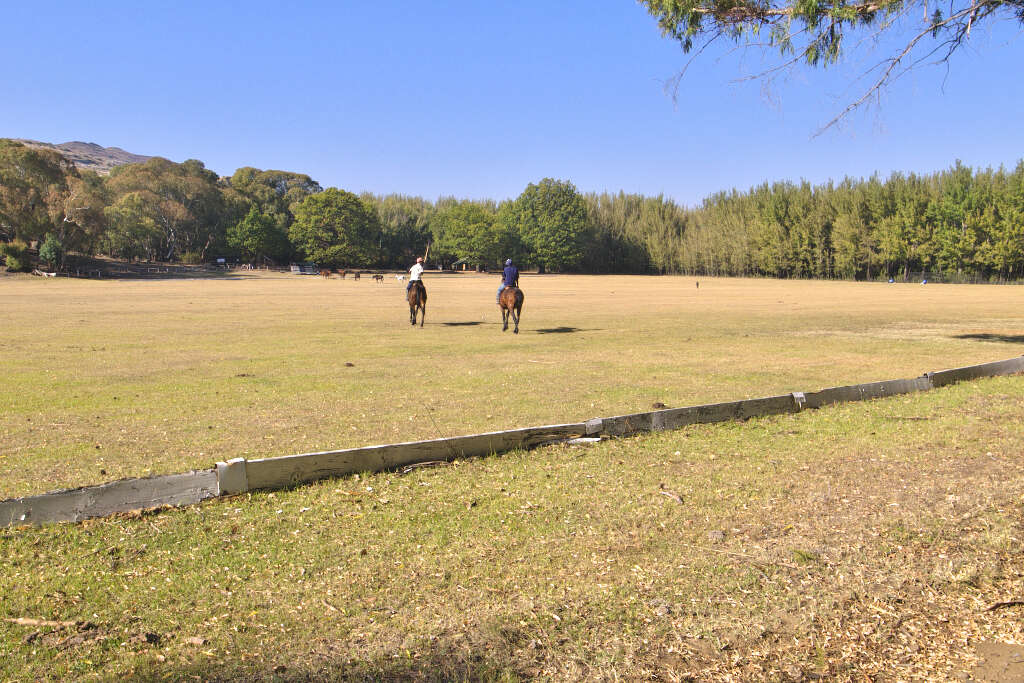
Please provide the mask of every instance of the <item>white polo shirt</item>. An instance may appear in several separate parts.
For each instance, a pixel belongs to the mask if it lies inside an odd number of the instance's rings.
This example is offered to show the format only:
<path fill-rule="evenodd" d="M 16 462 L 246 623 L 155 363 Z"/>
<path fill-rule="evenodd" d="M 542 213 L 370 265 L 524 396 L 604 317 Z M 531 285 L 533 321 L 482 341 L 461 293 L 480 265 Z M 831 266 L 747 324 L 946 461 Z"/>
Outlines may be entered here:
<path fill-rule="evenodd" d="M 415 263 L 410 269 L 410 281 L 415 281 L 419 280 L 424 268 L 421 263 Z"/>

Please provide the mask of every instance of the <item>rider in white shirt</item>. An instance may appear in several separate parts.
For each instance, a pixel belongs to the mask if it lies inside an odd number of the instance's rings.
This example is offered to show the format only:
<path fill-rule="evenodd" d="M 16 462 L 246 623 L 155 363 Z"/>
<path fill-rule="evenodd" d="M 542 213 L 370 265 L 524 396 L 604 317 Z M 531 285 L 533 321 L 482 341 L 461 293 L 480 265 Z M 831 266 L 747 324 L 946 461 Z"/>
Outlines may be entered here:
<path fill-rule="evenodd" d="M 414 281 L 421 281 L 421 276 L 424 270 L 422 257 L 418 257 L 415 264 L 409 269 L 409 282 L 406 289 L 408 294 L 408 292 Z"/>

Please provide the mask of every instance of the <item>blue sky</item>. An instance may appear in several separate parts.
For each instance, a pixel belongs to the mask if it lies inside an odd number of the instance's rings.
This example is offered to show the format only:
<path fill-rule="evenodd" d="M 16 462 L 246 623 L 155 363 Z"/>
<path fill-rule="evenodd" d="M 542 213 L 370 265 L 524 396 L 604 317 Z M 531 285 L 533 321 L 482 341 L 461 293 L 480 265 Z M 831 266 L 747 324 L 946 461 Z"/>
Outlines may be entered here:
<path fill-rule="evenodd" d="M 0 136 L 59 142 L 80 140 L 181 161 L 195 157 L 222 175 L 246 165 L 307 173 L 322 184 L 359 192 L 503 199 L 518 195 L 527 184 L 548 176 L 572 181 L 582 191 L 661 193 L 692 206 L 713 192 L 778 180 L 821 182 L 895 171 L 934 172 L 960 159 L 972 167 L 1013 166 L 1024 154 L 1024 93 L 1019 72 L 1024 46 L 1019 24 L 973 31 L 971 47 L 947 67 L 919 68 L 887 90 L 880 101 L 819 136 L 813 134 L 859 93 L 846 83 L 868 64 L 862 54 L 837 69 L 797 72 L 765 89 L 762 84 L 735 82 L 760 64 L 757 54 L 706 54 L 689 68 L 674 100 L 662 87 L 689 59 L 675 43 L 661 37 L 654 19 L 633 0 L 523 0 L 519 2 L 320 2 L 292 3 L 60 1 L 10 4 L 4 9 L 5 39 L 0 45 Z"/>

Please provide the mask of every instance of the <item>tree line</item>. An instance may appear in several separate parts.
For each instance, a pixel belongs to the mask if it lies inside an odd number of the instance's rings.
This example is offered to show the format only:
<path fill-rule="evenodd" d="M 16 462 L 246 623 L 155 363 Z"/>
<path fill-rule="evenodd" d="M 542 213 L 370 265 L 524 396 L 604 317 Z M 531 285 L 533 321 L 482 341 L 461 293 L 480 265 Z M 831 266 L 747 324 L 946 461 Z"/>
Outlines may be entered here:
<path fill-rule="evenodd" d="M 517 198 L 503 201 L 364 194 L 323 187 L 306 174 L 244 167 L 222 178 L 195 159 L 178 164 L 161 158 L 115 168 L 107 177 L 79 169 L 56 152 L 0 139 L 0 251 L 6 254 L 8 268 L 26 263 L 29 244 L 38 245 L 38 258 L 53 264 L 69 252 L 126 259 L 203 263 L 219 258 L 261 265 L 311 261 L 328 268 L 404 268 L 429 250 L 429 262 L 446 267 L 462 263 L 474 268 L 495 268 L 507 257 L 542 272 L 659 273 L 817 278 L 903 278 L 925 270 L 959 278 L 1024 279 L 1024 160 L 1013 170 L 974 170 L 958 162 L 946 171 L 924 176 L 899 174 L 822 184 L 780 182 L 714 194 L 697 207 L 684 207 L 663 196 L 579 192 L 572 182 L 547 178 L 529 184 Z"/>

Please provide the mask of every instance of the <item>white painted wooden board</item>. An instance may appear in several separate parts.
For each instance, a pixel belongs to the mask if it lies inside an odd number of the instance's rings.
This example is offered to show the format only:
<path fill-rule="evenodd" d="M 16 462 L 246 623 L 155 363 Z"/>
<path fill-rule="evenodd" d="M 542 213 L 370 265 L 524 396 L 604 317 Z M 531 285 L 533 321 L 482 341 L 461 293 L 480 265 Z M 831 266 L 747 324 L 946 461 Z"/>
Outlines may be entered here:
<path fill-rule="evenodd" d="M 1024 355 L 1015 358 L 959 368 L 927 373 L 933 387 L 940 387 L 957 382 L 986 377 L 1001 376 L 1024 372 Z"/>
<path fill-rule="evenodd" d="M 585 422 L 576 424 L 553 425 L 433 440 L 303 454 L 246 461 L 246 478 L 250 489 L 280 488 L 329 477 L 354 473 L 378 471 L 415 463 L 488 455 L 518 449 L 526 449 L 551 441 L 587 435 Z"/>
<path fill-rule="evenodd" d="M 674 429 L 691 424 L 708 423 L 735 420 L 741 420 L 783 413 L 798 412 L 799 407 L 792 394 L 785 394 L 780 396 L 670 409 L 605 418 L 601 418 L 601 433 L 614 436 L 626 435 L 646 431 L 656 431 Z"/>
<path fill-rule="evenodd" d="M 807 408 L 817 408 L 830 404 L 874 399 L 920 391 L 927 391 L 933 388 L 927 375 L 915 378 L 893 380 L 838 387 L 834 387 L 806 393 L 805 398 Z"/>
<path fill-rule="evenodd" d="M 138 509 L 149 509 L 166 505 L 177 506 L 194 504 L 217 495 L 217 479 L 215 470 L 201 470 L 187 473 L 137 479 L 124 479 L 96 486 L 57 491 L 41 495 L 0 501 L 0 526 L 68 521 L 72 522 Z"/>

